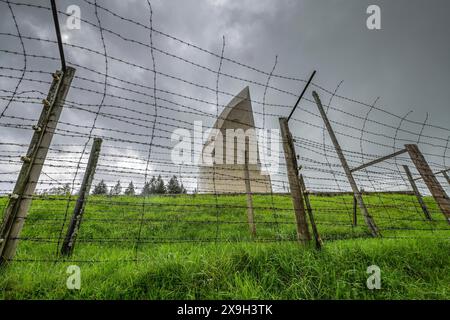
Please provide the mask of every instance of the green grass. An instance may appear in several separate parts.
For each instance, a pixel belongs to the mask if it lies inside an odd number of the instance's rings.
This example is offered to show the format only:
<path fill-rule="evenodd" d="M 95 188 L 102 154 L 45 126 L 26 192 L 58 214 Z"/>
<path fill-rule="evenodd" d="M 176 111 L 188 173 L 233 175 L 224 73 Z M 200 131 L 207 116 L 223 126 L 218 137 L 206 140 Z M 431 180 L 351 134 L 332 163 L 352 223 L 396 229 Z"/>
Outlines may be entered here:
<path fill-rule="evenodd" d="M 290 197 L 279 195 L 254 196 L 257 239 L 250 238 L 246 221 L 246 198 L 242 195 L 234 196 L 186 195 L 173 197 L 90 197 L 74 253 L 69 262 L 57 257 L 57 246 L 66 212 L 70 218 L 73 202 L 54 197 L 34 199 L 23 233 L 15 261 L 0 271 L 0 298 L 5 299 L 339 299 L 450 299 L 450 229 L 431 199 L 425 198 L 435 221 L 426 222 L 413 197 L 406 195 L 377 195 L 365 196 L 365 200 L 384 237 L 380 239 L 370 238 L 362 217 L 358 212 L 358 227 L 351 227 L 352 197 L 346 196 L 311 198 L 317 224 L 325 245 L 321 251 L 295 243 L 295 226 Z M 66 289 L 67 266 L 80 265 L 82 282 L 81 291 Z M 374 264 L 380 267 L 382 289 L 370 290 L 366 288 L 367 267 Z M 0 197 L 0 208 L 5 205 L 6 199 Z"/>

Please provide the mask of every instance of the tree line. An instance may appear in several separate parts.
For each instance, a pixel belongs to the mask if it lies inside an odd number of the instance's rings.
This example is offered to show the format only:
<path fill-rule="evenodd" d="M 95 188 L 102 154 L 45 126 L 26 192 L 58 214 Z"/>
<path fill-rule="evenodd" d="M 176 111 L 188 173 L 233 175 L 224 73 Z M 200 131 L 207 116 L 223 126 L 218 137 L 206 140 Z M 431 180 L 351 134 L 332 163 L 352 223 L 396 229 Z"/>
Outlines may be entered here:
<path fill-rule="evenodd" d="M 147 181 L 144 185 L 140 193 L 138 193 L 132 181 L 127 185 L 129 186 L 123 191 L 123 195 L 132 196 L 138 195 L 145 196 L 156 194 L 184 194 L 188 192 L 184 187 L 182 183 L 180 183 L 175 175 L 171 177 L 168 183 L 166 184 L 160 175 L 157 178 L 153 176 L 150 181 Z M 94 188 L 92 192 L 93 195 L 107 195 L 116 196 L 122 194 L 122 187 L 120 179 L 113 187 L 109 188 L 106 184 L 104 180 L 101 180 Z"/>

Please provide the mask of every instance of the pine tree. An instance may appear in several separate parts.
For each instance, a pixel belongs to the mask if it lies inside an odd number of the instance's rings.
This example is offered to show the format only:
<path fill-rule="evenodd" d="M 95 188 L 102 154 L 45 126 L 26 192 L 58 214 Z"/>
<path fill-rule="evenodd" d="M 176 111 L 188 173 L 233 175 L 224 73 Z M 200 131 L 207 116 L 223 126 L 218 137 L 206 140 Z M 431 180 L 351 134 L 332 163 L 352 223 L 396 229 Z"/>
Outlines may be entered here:
<path fill-rule="evenodd" d="M 150 182 L 146 182 L 144 185 L 144 186 L 141 192 L 141 196 L 147 196 L 151 194 L 151 189 Z"/>
<path fill-rule="evenodd" d="M 172 194 L 180 194 L 182 190 L 180 185 L 179 184 L 177 177 L 174 175 L 169 181 L 168 185 L 167 186 L 167 193 Z"/>
<path fill-rule="evenodd" d="M 95 187 L 92 193 L 94 195 L 104 195 L 108 194 L 108 188 L 104 181 L 105 180 L 101 180 Z"/>
<path fill-rule="evenodd" d="M 155 188 L 155 193 L 158 194 L 165 194 L 166 192 L 166 188 L 162 179 L 160 175 L 159 175 L 156 181 Z"/>
<path fill-rule="evenodd" d="M 167 193 L 170 194 L 183 194 L 187 193 L 187 191 L 184 187 L 182 183 L 180 184 L 177 177 L 174 175 L 169 181 L 169 182 L 167 185 Z"/>
<path fill-rule="evenodd" d="M 150 194 L 156 194 L 156 187 L 157 181 L 155 177 L 153 176 L 151 180 L 150 181 L 149 186 L 150 184 Z"/>
<path fill-rule="evenodd" d="M 120 179 L 116 184 L 111 190 L 111 195 L 115 196 L 120 195 L 122 191 L 122 187 L 120 181 Z"/>
<path fill-rule="evenodd" d="M 134 196 L 135 194 L 135 190 L 133 182 L 131 181 L 125 191 L 124 194 L 128 196 Z"/>

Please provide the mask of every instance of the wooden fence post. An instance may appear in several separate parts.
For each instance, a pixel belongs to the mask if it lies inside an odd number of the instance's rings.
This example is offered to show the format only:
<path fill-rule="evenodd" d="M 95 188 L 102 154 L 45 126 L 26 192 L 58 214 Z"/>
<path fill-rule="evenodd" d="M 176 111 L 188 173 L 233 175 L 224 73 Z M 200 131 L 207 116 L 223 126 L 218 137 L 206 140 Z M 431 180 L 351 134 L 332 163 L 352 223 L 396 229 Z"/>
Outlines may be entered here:
<path fill-rule="evenodd" d="M 358 206 L 357 202 L 357 198 L 353 195 L 353 226 L 356 227 L 357 225 L 357 206 Z"/>
<path fill-rule="evenodd" d="M 296 155 L 293 140 L 289 128 L 287 118 L 280 118 L 279 120 L 281 131 L 288 176 L 292 199 L 296 220 L 297 234 L 297 238 L 299 242 L 306 244 L 312 239 L 309 232 L 304 204 L 303 193 L 300 186 L 299 179 L 299 175 Z"/>
<path fill-rule="evenodd" d="M 410 171 L 408 166 L 407 165 L 403 165 L 404 170 L 407 176 L 412 188 L 415 195 L 420 205 L 425 216 L 427 220 L 432 220 L 432 218 L 425 203 L 424 202 L 422 196 L 419 191 Z"/>
<path fill-rule="evenodd" d="M 61 249 L 61 255 L 71 255 L 74 249 L 76 239 L 79 229 L 83 215 L 85 206 L 90 190 L 94 176 L 100 152 L 102 141 L 103 140 L 95 137 L 91 150 L 90 155 L 79 193 L 79 196 L 75 205 L 74 211 Z"/>
<path fill-rule="evenodd" d="M 23 164 L 14 189 L 5 212 L 5 216 L 0 233 L 0 265 L 13 259 L 18 245 L 20 234 L 23 228 L 40 175 L 55 131 L 61 114 L 66 97 L 75 74 L 75 69 L 71 67 L 67 67 L 65 71 L 57 71 L 53 76 L 53 81 L 48 94 L 47 98 L 43 100 L 44 107 L 42 111 L 37 125 L 33 126 L 34 132 L 26 156 L 22 157 Z"/>
<path fill-rule="evenodd" d="M 426 160 L 416 144 L 407 144 L 405 146 L 413 162 L 433 197 L 437 203 L 441 211 L 444 215 L 448 223 L 450 224 L 450 200 L 429 166 Z"/>
<path fill-rule="evenodd" d="M 317 249 L 321 249 L 323 243 L 317 228 L 313 214 L 312 208 L 309 197 L 309 192 L 307 191 L 303 176 L 301 173 L 299 176 L 299 181 L 301 189 L 303 193 L 304 198 L 306 207 L 311 225 L 313 233 L 315 240 L 315 244 Z"/>
<path fill-rule="evenodd" d="M 244 170 L 245 178 L 245 182 L 247 201 L 247 210 L 248 222 L 251 235 L 254 237 L 256 236 L 256 227 L 254 219 L 253 198 L 252 199 L 251 184 L 249 171 L 248 160 L 249 160 L 248 155 L 248 149 L 247 147 L 245 154 L 245 161 Z"/>
<path fill-rule="evenodd" d="M 369 213 L 358 188 L 351 171 L 345 158 L 341 148 L 332 128 L 327 116 L 324 110 L 321 102 L 317 92 L 313 91 L 313 96 L 326 127 L 330 137 L 345 173 L 350 184 L 359 206 L 363 214 L 365 221 L 368 226 L 371 233 L 373 237 L 379 236 L 379 232 L 377 227 L 373 219 Z"/>

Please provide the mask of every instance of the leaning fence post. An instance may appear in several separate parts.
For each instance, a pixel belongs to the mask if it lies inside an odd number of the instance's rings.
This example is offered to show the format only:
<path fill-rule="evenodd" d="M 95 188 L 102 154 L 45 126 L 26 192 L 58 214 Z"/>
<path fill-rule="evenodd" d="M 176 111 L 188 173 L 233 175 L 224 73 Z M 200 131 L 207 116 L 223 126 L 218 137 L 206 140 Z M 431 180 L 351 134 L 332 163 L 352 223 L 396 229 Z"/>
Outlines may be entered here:
<path fill-rule="evenodd" d="M 416 144 L 407 144 L 405 146 L 413 162 L 433 197 L 437 203 L 439 208 L 446 218 L 448 223 L 450 224 L 450 200 L 448 196 L 442 187 L 432 171 L 423 155 Z"/>
<path fill-rule="evenodd" d="M 77 201 L 74 210 L 61 250 L 61 255 L 71 255 L 74 249 L 76 239 L 79 229 L 84 211 L 84 209 L 90 190 L 94 176 L 100 152 L 101 145 L 103 139 L 95 138 L 92 146 L 90 155 L 85 172 Z"/>
<path fill-rule="evenodd" d="M 247 210 L 248 222 L 251 235 L 254 237 L 256 236 L 256 227 L 254 219 L 253 199 L 252 196 L 250 178 L 248 163 L 248 150 L 246 150 L 245 155 L 245 161 L 244 170 L 245 178 L 245 182 L 247 201 Z"/>
<path fill-rule="evenodd" d="M 432 218 L 425 203 L 424 202 L 421 194 L 420 193 L 418 188 L 407 165 L 403 165 L 404 170 L 407 176 L 412 188 L 415 195 L 420 205 L 425 216 L 427 220 L 432 220 Z"/>
<path fill-rule="evenodd" d="M 330 137 L 345 173 L 350 184 L 355 197 L 362 212 L 367 225 L 368 225 L 369 229 L 373 237 L 379 236 L 379 232 L 377 227 L 373 219 L 369 213 L 358 188 L 351 171 L 345 158 L 341 148 L 332 128 L 327 116 L 324 110 L 321 102 L 317 92 L 313 91 L 313 96 L 326 127 Z"/>
<path fill-rule="evenodd" d="M 280 118 L 279 121 L 281 130 L 283 146 L 285 157 L 288 177 L 294 209 L 296 219 L 297 235 L 298 241 L 305 244 L 311 240 L 307 222 L 303 199 L 303 193 L 300 186 L 299 179 L 299 175 L 297 162 L 293 140 L 289 128 L 287 118 Z"/>
<path fill-rule="evenodd" d="M 75 74 L 75 68 L 67 67 L 65 71 L 57 71 L 53 76 L 53 81 L 48 94 L 47 98 L 43 100 L 44 107 L 42 111 L 37 125 L 33 126 L 34 132 L 26 155 L 22 157 L 23 164 L 14 189 L 5 212 L 5 217 L 0 232 L 0 265 L 14 258 L 19 240 L 20 234 L 23 228 L 40 175 L 55 131 L 73 78 Z"/>
<path fill-rule="evenodd" d="M 321 249 L 323 243 L 317 228 L 313 214 L 312 208 L 309 197 L 309 192 L 307 191 L 303 176 L 301 173 L 299 176 L 299 181 L 301 189 L 302 190 L 305 202 L 312 229 L 315 240 L 316 247 L 317 249 Z"/>
<path fill-rule="evenodd" d="M 353 195 L 353 226 L 356 227 L 357 225 L 357 206 L 358 206 L 357 202 L 357 198 Z"/>

